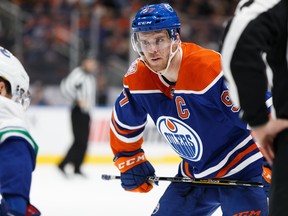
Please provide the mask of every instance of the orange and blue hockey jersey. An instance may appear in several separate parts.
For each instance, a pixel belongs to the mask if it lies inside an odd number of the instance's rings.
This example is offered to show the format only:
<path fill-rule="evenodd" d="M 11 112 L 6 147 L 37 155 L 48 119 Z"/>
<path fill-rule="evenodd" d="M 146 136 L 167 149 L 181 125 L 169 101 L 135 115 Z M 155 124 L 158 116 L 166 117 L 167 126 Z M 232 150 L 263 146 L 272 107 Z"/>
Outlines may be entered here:
<path fill-rule="evenodd" d="M 192 43 L 181 43 L 182 60 L 176 84 L 169 82 L 164 76 L 154 73 L 148 69 L 140 58 L 133 62 L 123 80 L 124 89 L 116 101 L 112 116 L 110 137 L 111 147 L 114 153 L 134 151 L 142 147 L 144 130 L 147 122 L 147 114 L 151 117 L 159 131 L 172 148 L 183 160 L 180 167 L 183 175 L 196 178 L 222 178 L 241 179 L 261 175 L 262 155 L 252 138 L 246 124 L 239 119 L 239 109 L 233 105 L 230 99 L 221 68 L 220 54 Z"/>

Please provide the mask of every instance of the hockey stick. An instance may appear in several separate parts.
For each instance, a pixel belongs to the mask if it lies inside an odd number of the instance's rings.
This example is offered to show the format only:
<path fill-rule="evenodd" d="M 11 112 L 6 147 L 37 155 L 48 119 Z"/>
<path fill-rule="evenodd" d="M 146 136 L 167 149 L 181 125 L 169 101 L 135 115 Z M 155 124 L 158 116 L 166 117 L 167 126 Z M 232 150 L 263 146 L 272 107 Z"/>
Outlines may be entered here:
<path fill-rule="evenodd" d="M 263 187 L 263 184 L 258 182 L 242 181 L 238 180 L 218 179 L 194 179 L 186 177 L 165 177 L 149 176 L 147 179 L 148 182 L 150 182 L 154 183 L 160 181 L 166 181 L 182 183 L 191 183 L 197 185 L 206 185 L 225 186 L 236 186 L 255 187 Z M 120 176 L 103 174 L 101 177 L 104 180 L 115 180 L 120 179 Z"/>

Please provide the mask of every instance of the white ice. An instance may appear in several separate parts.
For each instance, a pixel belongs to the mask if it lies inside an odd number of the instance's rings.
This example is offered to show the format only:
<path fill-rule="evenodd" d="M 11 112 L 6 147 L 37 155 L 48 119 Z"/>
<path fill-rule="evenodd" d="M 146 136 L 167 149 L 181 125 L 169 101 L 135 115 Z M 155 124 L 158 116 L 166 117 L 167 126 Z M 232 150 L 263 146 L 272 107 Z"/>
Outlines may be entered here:
<path fill-rule="evenodd" d="M 31 203 L 35 205 L 42 212 L 42 216 L 136 216 L 149 216 L 169 183 L 167 182 L 160 182 L 159 186 L 154 187 L 152 191 L 146 194 L 127 192 L 122 189 L 119 180 L 105 181 L 101 179 L 101 174 L 112 174 L 117 175 L 118 173 L 113 164 L 84 164 L 83 169 L 88 178 L 77 177 L 65 178 L 59 171 L 55 165 L 50 165 L 38 164 L 33 174 L 33 178 L 31 192 Z M 158 176 L 173 176 L 177 170 L 177 164 L 158 164 L 154 165 Z M 218 216 L 222 215 L 221 210 L 217 210 L 213 216 Z"/>

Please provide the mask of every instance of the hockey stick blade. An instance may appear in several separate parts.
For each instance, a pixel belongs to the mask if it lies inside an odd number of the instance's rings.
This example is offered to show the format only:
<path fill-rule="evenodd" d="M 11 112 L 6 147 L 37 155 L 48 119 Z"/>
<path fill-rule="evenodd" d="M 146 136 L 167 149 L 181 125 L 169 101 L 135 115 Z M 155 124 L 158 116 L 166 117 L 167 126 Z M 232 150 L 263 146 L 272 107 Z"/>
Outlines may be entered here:
<path fill-rule="evenodd" d="M 223 186 L 236 186 L 255 187 L 263 187 L 263 184 L 258 182 L 242 181 L 238 180 L 220 179 L 195 179 L 184 177 L 165 177 L 151 176 L 147 178 L 147 181 L 150 182 L 166 181 L 182 183 L 191 183 L 196 185 L 200 185 Z M 120 179 L 120 176 L 103 174 L 102 177 L 103 180 L 111 180 Z"/>
<path fill-rule="evenodd" d="M 101 177 L 103 181 L 104 180 L 111 180 L 120 179 L 120 176 L 112 175 L 104 174 L 103 173 Z"/>

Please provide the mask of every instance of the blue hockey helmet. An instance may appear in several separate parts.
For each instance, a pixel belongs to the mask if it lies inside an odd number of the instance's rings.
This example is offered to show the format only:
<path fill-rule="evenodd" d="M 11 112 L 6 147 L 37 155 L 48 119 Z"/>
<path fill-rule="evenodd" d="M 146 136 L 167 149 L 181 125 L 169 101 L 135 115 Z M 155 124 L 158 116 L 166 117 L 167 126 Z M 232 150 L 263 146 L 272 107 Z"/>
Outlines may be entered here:
<path fill-rule="evenodd" d="M 181 24 L 177 15 L 173 8 L 171 7 L 169 3 L 160 3 L 162 4 L 157 4 L 147 5 L 143 7 L 139 10 L 135 16 L 134 20 L 132 22 L 132 27 L 133 33 L 143 32 L 147 32 L 163 30 L 167 30 L 169 35 L 171 39 L 176 39 L 176 33 L 180 33 L 180 28 Z"/>

